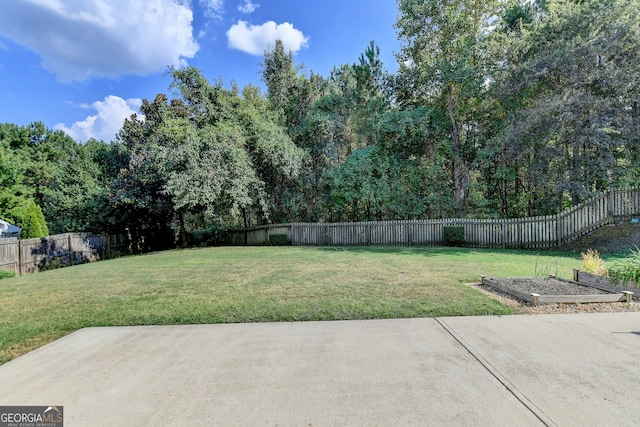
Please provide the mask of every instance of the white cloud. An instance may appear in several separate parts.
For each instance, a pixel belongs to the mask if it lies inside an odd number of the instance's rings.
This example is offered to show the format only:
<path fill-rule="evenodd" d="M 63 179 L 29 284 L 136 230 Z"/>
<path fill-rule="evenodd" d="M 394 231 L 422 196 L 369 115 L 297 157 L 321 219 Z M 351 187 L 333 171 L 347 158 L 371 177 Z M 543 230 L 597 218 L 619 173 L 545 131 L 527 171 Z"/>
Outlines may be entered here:
<path fill-rule="evenodd" d="M 204 15 L 210 18 L 217 20 L 221 19 L 224 11 L 224 0 L 199 0 L 200 5 L 204 10 Z"/>
<path fill-rule="evenodd" d="M 144 75 L 164 69 L 169 65 L 179 67 L 186 64 L 186 59 L 194 57 L 199 47 L 192 34 L 193 14 L 188 0 L 23 0 L 3 2 L 0 18 L 0 34 L 35 52 L 41 57 L 43 67 L 54 74 L 62 81 L 72 81 L 83 80 L 94 76 L 105 77 L 115 77 L 128 74 Z"/>
<path fill-rule="evenodd" d="M 248 25 L 247 22 L 241 20 L 230 28 L 227 32 L 228 43 L 229 47 L 257 56 L 263 55 L 264 51 L 274 47 L 276 40 L 281 40 L 286 50 L 294 53 L 307 46 L 308 40 L 301 31 L 294 28 L 292 24 L 286 22 L 281 24 L 277 24 L 271 20 L 261 25 Z"/>
<path fill-rule="evenodd" d="M 260 7 L 260 4 L 254 3 L 250 0 L 244 0 L 243 4 L 238 5 L 238 10 L 243 13 L 248 14 L 253 13 L 256 9 Z"/>
<path fill-rule="evenodd" d="M 97 101 L 90 105 L 83 105 L 82 108 L 95 110 L 96 114 L 87 116 L 84 120 L 76 122 L 69 127 L 62 123 L 56 124 L 53 129 L 64 131 L 76 141 L 85 142 L 91 138 L 108 142 L 112 141 L 117 133 L 121 128 L 125 119 L 136 113 L 140 117 L 139 109 L 142 103 L 141 99 L 135 98 L 125 100 L 119 96 L 110 95 L 105 97 L 104 101 Z"/>

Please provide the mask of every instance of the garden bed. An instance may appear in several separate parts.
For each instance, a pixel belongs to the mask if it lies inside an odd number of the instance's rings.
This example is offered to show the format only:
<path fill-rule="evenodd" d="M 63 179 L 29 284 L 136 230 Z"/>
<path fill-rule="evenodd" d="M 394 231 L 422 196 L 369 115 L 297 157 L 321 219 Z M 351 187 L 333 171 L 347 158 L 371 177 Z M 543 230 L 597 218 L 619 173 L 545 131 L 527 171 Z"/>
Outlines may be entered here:
<path fill-rule="evenodd" d="M 553 277 L 543 278 L 539 277 L 533 278 L 492 278 L 482 277 L 482 284 L 492 287 L 535 306 L 542 304 L 569 303 L 567 304 L 590 303 L 630 302 L 634 292 L 614 292 Z"/>
<path fill-rule="evenodd" d="M 633 300 L 640 300 L 640 294 L 638 291 L 638 287 L 631 283 L 622 283 L 624 282 L 613 283 L 608 277 L 604 277 L 575 269 L 574 268 L 573 273 L 574 274 L 573 281 L 581 284 L 587 286 L 611 292 L 615 292 L 619 293 L 627 291 L 629 292 L 633 292 Z"/>

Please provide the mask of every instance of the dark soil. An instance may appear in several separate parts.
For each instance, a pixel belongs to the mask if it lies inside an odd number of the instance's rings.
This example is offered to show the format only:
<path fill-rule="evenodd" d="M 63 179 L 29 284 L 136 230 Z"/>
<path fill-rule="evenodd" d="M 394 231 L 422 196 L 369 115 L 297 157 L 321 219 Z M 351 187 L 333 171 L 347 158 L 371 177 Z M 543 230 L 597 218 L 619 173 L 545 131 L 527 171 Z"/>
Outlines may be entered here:
<path fill-rule="evenodd" d="M 519 292 L 530 293 L 534 293 L 542 295 L 587 295 L 606 294 L 610 292 L 587 286 L 584 286 L 569 282 L 552 278 L 492 278 L 492 280 Z"/>
<path fill-rule="evenodd" d="M 628 220 L 619 224 L 604 226 L 587 235 L 582 237 L 571 243 L 558 248 L 563 251 L 585 252 L 589 249 L 593 249 L 603 253 L 629 253 L 631 249 L 635 250 L 637 246 L 640 247 L 640 223 L 632 223 Z"/>

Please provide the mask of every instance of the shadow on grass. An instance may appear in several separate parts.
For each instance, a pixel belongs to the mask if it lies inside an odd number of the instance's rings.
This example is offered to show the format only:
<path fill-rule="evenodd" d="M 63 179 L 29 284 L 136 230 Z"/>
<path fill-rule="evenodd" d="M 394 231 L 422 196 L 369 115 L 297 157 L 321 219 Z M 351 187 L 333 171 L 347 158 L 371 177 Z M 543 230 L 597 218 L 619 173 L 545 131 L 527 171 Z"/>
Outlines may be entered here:
<path fill-rule="evenodd" d="M 456 257 L 456 256 L 465 257 L 471 254 L 494 255 L 525 255 L 569 258 L 573 259 L 580 258 L 580 253 L 558 251 L 538 250 L 505 249 L 487 248 L 476 248 L 456 247 L 434 246 L 417 246 L 413 247 L 393 246 L 324 246 L 320 247 L 312 247 L 316 250 L 331 252 L 339 252 L 341 251 L 353 253 L 409 255 L 438 256 L 446 255 Z"/>

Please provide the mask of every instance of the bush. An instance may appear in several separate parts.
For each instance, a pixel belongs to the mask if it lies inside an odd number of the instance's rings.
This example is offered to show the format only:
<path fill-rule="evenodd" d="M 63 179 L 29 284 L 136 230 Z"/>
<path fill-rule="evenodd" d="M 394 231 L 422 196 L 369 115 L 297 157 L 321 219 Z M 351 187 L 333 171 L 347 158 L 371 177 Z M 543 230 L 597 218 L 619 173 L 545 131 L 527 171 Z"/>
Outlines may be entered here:
<path fill-rule="evenodd" d="M 23 239 L 35 238 L 48 236 L 49 232 L 41 208 L 32 200 L 26 200 L 25 202 L 11 209 L 6 216 L 7 218 L 12 220 L 18 226 L 22 228 L 21 237 Z"/>
<path fill-rule="evenodd" d="M 609 269 L 608 274 L 614 283 L 621 281 L 627 283 L 631 283 L 640 286 L 640 250 L 636 246 L 636 250 L 631 250 L 631 254 L 625 258 L 614 263 Z"/>
<path fill-rule="evenodd" d="M 609 274 L 608 273 L 603 261 L 600 257 L 600 253 L 596 250 L 590 249 L 585 253 L 581 253 L 582 262 L 583 270 L 589 273 L 605 277 Z"/>
<path fill-rule="evenodd" d="M 39 271 L 46 271 L 53 270 L 64 267 L 62 260 L 58 257 L 54 257 L 50 258 L 46 258 L 42 260 L 39 264 Z"/>
<path fill-rule="evenodd" d="M 457 246 L 463 244 L 465 241 L 465 231 L 463 226 L 444 226 L 443 232 L 444 244 L 448 246 Z"/>
<path fill-rule="evenodd" d="M 278 246 L 284 246 L 289 245 L 289 242 L 287 234 L 273 234 L 269 236 L 269 241 L 271 245 Z"/>
<path fill-rule="evenodd" d="M 11 278 L 16 276 L 16 273 L 13 271 L 0 270 L 0 279 L 9 278 Z"/>

